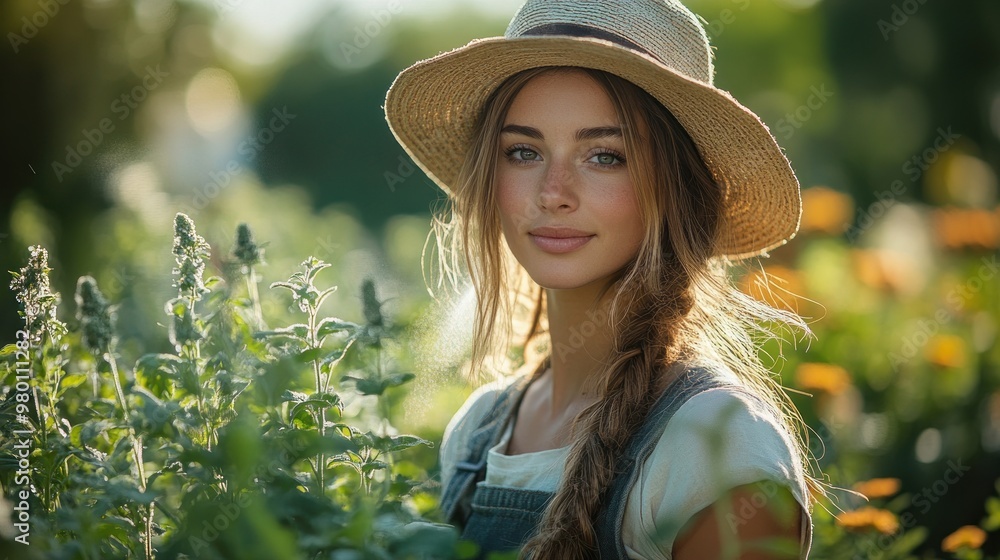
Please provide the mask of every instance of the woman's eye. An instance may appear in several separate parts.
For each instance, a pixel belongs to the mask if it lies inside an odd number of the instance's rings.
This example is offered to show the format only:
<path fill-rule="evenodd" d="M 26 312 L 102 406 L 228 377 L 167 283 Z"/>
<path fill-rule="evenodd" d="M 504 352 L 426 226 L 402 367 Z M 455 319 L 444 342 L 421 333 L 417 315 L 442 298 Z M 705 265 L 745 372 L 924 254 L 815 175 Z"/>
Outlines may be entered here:
<path fill-rule="evenodd" d="M 516 154 L 520 155 L 515 159 L 528 160 L 528 161 L 537 159 L 538 155 L 536 151 L 524 148 L 515 148 L 509 152 L 511 155 Z"/>
<path fill-rule="evenodd" d="M 592 157 L 591 160 L 602 166 L 612 166 L 624 163 L 624 158 L 615 153 L 609 152 L 602 152 Z"/>

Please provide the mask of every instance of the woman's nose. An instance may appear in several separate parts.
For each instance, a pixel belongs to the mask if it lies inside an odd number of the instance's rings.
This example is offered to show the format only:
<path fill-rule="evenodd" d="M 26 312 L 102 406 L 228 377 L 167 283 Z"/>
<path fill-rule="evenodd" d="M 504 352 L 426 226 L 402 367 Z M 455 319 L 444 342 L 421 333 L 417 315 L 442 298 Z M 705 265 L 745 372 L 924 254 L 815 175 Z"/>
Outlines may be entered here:
<path fill-rule="evenodd" d="M 550 210 L 565 207 L 572 207 L 576 205 L 576 198 L 575 187 L 576 181 L 575 172 L 570 165 L 560 162 L 553 162 L 548 165 L 542 178 L 542 182 L 538 197 L 539 203 L 542 207 Z"/>

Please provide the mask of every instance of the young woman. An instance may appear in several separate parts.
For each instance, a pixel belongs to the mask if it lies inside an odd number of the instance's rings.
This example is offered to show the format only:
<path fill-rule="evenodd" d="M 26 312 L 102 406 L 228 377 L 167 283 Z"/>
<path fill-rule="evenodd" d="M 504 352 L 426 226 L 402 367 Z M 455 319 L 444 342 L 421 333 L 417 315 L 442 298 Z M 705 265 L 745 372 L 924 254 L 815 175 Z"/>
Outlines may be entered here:
<path fill-rule="evenodd" d="M 766 325 L 784 324 L 809 331 L 798 316 L 766 306 L 734 288 L 728 274 L 733 262 L 784 244 L 797 231 L 800 213 L 799 183 L 772 135 L 755 115 L 713 84 L 712 56 L 706 33 L 694 14 L 674 0 L 529 0 L 515 15 L 504 37 L 482 39 L 411 66 L 399 75 L 387 94 L 385 109 L 391 130 L 416 163 L 448 194 L 452 211 L 435 219 L 444 272 L 455 286 L 464 263 L 478 299 L 470 370 L 480 372 L 488 358 L 503 360 L 516 333 L 523 370 L 478 388 L 448 424 L 441 450 L 442 508 L 446 518 L 486 552 L 520 549 L 524 558 L 758 559 L 807 557 L 812 541 L 811 507 L 824 490 L 811 471 L 801 418 L 757 353 Z"/>

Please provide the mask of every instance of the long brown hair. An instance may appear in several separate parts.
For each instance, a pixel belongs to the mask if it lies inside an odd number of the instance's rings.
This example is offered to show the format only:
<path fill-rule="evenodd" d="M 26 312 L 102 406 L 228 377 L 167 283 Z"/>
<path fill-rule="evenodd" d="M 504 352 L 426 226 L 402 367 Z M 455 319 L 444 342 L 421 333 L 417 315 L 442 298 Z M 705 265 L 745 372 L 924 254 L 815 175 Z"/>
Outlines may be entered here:
<path fill-rule="evenodd" d="M 722 208 L 725 193 L 704 163 L 692 139 L 669 111 L 648 93 L 625 79 L 596 69 L 545 67 L 526 70 L 509 78 L 495 90 L 481 114 L 447 213 L 435 215 L 432 232 L 437 234 L 441 273 L 458 289 L 461 275 L 458 257 L 463 255 L 477 299 L 469 370 L 484 378 L 488 360 L 498 369 L 512 368 L 520 361 L 538 375 L 551 352 L 535 347 L 548 331 L 542 287 L 534 283 L 502 242 L 494 179 L 498 159 L 500 130 L 513 99 L 528 81 L 545 72 L 584 71 L 602 86 L 614 105 L 623 130 L 628 165 L 646 234 L 637 256 L 604 287 L 613 292 L 608 315 L 615 342 L 602 375 L 596 377 L 599 400 L 582 411 L 573 422 L 571 448 L 560 484 L 535 534 L 523 547 L 522 558 L 587 558 L 597 556 L 593 521 L 614 474 L 614 463 L 667 384 L 666 367 L 683 356 L 707 356 L 724 364 L 748 387 L 772 404 L 791 435 L 806 474 L 811 471 L 807 427 L 787 396 L 757 354 L 762 335 L 782 340 L 774 325 L 810 334 L 807 324 L 795 313 L 770 307 L 736 289 L 728 274 L 735 263 L 715 255 L 719 236 L 724 227 Z M 824 492 L 821 481 L 807 474 L 811 501 Z M 515 334 L 523 336 L 517 359 L 511 359 L 510 342 Z"/>

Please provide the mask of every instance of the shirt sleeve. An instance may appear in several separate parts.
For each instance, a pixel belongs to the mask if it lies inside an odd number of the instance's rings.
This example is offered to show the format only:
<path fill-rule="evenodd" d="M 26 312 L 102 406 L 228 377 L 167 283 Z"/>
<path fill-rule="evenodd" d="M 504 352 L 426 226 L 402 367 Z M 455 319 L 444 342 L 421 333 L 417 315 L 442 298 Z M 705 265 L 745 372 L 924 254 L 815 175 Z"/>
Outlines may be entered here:
<path fill-rule="evenodd" d="M 731 488 L 759 481 L 770 481 L 788 487 L 803 510 L 802 545 L 807 548 L 811 542 L 811 528 L 804 475 L 790 436 L 773 412 L 749 396 L 729 388 L 714 388 L 694 396 L 677 410 L 641 471 L 630 497 L 635 521 L 642 534 L 622 536 L 645 558 L 668 559 L 678 531 L 696 514 L 714 502 Z M 726 520 L 738 524 L 741 512 L 733 511 L 735 517 Z M 778 489 L 773 484 L 762 488 Z"/>
<path fill-rule="evenodd" d="M 442 488 L 446 487 L 455 470 L 455 464 L 464 459 L 470 435 L 479 425 L 486 414 L 490 409 L 501 392 L 513 380 L 501 379 L 484 385 L 474 390 L 448 423 L 443 434 L 439 457 Z"/>

